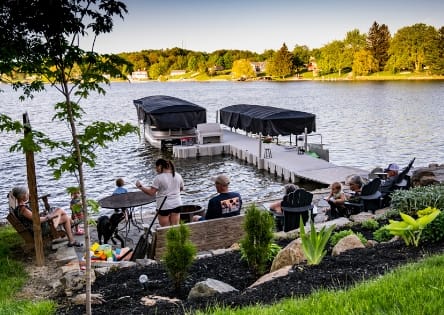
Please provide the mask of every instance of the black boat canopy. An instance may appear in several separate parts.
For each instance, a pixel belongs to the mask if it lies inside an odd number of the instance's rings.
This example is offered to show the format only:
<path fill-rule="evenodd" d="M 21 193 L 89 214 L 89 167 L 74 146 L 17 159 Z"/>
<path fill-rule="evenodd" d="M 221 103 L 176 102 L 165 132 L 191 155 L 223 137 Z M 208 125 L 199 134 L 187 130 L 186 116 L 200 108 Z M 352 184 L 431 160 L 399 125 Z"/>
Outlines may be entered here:
<path fill-rule="evenodd" d="M 292 134 L 296 135 L 303 134 L 306 127 L 308 133 L 316 131 L 315 120 L 315 115 L 310 113 L 279 108 L 268 106 L 241 104 L 224 107 L 220 111 L 220 122 L 227 126 L 262 135 L 267 136 L 291 135 Z"/>
<path fill-rule="evenodd" d="M 161 130 L 172 129 L 190 129 L 195 127 L 201 123 L 206 123 L 206 109 L 200 106 L 185 100 L 169 96 L 161 95 L 154 95 L 135 100 L 133 102 L 137 109 L 138 118 Z"/>

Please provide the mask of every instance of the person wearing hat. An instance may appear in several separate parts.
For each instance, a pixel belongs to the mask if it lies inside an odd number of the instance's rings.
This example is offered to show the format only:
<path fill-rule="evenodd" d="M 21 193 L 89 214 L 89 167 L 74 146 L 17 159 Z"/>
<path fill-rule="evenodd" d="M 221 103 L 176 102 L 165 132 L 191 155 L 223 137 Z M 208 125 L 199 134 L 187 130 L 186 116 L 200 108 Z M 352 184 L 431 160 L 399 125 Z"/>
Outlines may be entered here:
<path fill-rule="evenodd" d="M 239 215 L 242 205 L 242 199 L 239 193 L 235 192 L 230 192 L 229 189 L 230 180 L 228 176 L 221 174 L 213 179 L 218 195 L 214 197 L 209 200 L 207 209 L 206 213 L 204 217 L 198 216 L 193 216 L 193 221 L 197 221 L 208 220 L 217 218 L 228 217 Z"/>
<path fill-rule="evenodd" d="M 384 171 L 387 175 L 386 174 L 386 179 L 381 183 L 380 190 L 381 194 L 383 198 L 383 205 L 387 206 L 390 202 L 389 195 L 394 189 L 395 184 L 398 178 L 399 169 L 398 165 L 394 163 L 390 163 L 384 170 Z"/>

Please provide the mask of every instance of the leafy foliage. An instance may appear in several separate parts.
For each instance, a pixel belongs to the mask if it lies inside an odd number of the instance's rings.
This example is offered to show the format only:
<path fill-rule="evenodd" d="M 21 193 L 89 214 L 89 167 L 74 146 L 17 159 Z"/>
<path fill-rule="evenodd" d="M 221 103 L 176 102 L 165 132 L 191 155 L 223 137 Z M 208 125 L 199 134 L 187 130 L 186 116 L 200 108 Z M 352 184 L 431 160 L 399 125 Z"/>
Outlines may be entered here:
<path fill-rule="evenodd" d="M 355 235 L 360 239 L 363 244 L 365 244 L 367 243 L 367 239 L 360 233 L 356 233 L 352 230 L 351 229 L 347 230 L 343 230 L 338 232 L 333 233 L 333 234 L 330 238 L 330 245 L 333 246 L 334 246 L 343 238 L 350 235 Z"/>
<path fill-rule="evenodd" d="M 232 77 L 237 79 L 242 78 L 249 78 L 256 77 L 256 73 L 253 69 L 251 63 L 247 60 L 245 59 L 242 59 L 234 61 L 232 71 Z"/>
<path fill-rule="evenodd" d="M 373 233 L 374 240 L 378 242 L 386 242 L 390 240 L 393 236 L 385 227 L 381 227 Z"/>
<path fill-rule="evenodd" d="M 392 39 L 389 50 L 390 57 L 387 63 L 387 69 L 393 72 L 398 72 L 402 70 L 408 70 L 418 72 L 423 70 L 426 65 L 426 60 L 431 59 L 428 55 L 436 53 L 439 46 L 440 37 L 438 31 L 433 26 L 429 26 L 422 23 L 417 24 L 399 29 Z"/>
<path fill-rule="evenodd" d="M 384 227 L 394 235 L 399 236 L 403 239 L 407 246 L 412 245 L 416 247 L 420 244 L 419 243 L 423 229 L 430 223 L 440 214 L 440 210 L 434 208 L 430 208 L 430 211 L 424 211 L 424 213 L 429 213 L 420 216 L 416 221 L 414 218 L 408 215 L 401 212 L 400 214 L 403 221 L 399 221 L 389 220 L 390 224 Z"/>
<path fill-rule="evenodd" d="M 369 219 L 364 221 L 361 224 L 362 227 L 371 230 L 375 230 L 379 228 L 379 222 L 373 219 Z"/>
<path fill-rule="evenodd" d="M 261 210 L 253 204 L 247 208 L 244 224 L 245 235 L 240 244 L 240 248 L 242 256 L 248 263 L 258 274 L 262 274 L 265 272 L 267 264 L 276 252 L 276 246 L 273 245 L 274 218 L 266 211 Z"/>
<path fill-rule="evenodd" d="M 390 46 L 391 35 L 387 25 L 384 24 L 380 25 L 375 21 L 370 28 L 368 33 L 367 40 L 367 50 L 370 52 L 376 63 L 376 67 L 375 71 L 382 71 L 386 64 L 389 57 L 388 51 Z"/>
<path fill-rule="evenodd" d="M 316 230 L 313 220 L 310 220 L 310 232 L 306 235 L 304 224 L 301 216 L 300 221 L 300 235 L 302 242 L 302 249 L 309 265 L 316 265 L 320 263 L 326 254 L 327 252 L 325 248 L 329 239 L 331 234 L 335 227 L 335 225 L 333 225 L 328 228 L 324 225 L 318 233 Z"/>
<path fill-rule="evenodd" d="M 268 61 L 266 71 L 269 75 L 284 78 L 292 74 L 293 70 L 293 55 L 289 51 L 285 43 L 283 43 L 282 47 L 275 53 L 271 60 Z"/>
<path fill-rule="evenodd" d="M 179 290 L 181 285 L 185 279 L 188 272 L 188 269 L 191 265 L 197 252 L 196 248 L 189 239 L 190 229 L 184 224 L 180 222 L 180 225 L 172 228 L 167 232 L 166 237 L 167 241 L 166 252 L 164 256 L 164 263 L 170 277 L 173 281 L 176 290 Z"/>
<path fill-rule="evenodd" d="M 411 216 L 416 216 L 416 211 L 429 207 L 444 210 L 444 185 L 431 185 L 433 186 L 415 187 L 409 190 L 400 190 L 394 191 L 391 195 L 391 204 L 392 208 L 402 212 Z"/>
<path fill-rule="evenodd" d="M 422 233 L 420 241 L 424 243 L 435 243 L 442 242 L 444 239 L 444 212 L 440 211 L 442 212 L 430 223 L 425 227 Z"/>

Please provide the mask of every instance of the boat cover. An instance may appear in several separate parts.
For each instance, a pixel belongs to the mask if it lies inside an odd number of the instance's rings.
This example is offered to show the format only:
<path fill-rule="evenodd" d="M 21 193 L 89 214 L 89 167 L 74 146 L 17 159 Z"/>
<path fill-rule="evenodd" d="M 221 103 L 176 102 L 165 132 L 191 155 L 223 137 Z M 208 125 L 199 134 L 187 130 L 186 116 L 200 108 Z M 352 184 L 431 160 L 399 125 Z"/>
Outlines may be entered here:
<path fill-rule="evenodd" d="M 206 109 L 200 106 L 185 100 L 169 96 L 161 95 L 154 95 L 135 100 L 133 102 L 137 109 L 138 118 L 161 130 L 172 129 L 187 129 L 194 128 L 201 123 L 206 123 Z"/>
<path fill-rule="evenodd" d="M 304 133 L 304 129 L 307 128 L 307 134 L 316 131 L 315 120 L 315 115 L 310 113 L 279 108 L 268 106 L 241 104 L 224 107 L 220 111 L 220 119 L 221 123 L 227 126 L 258 134 L 260 133 L 265 136 L 292 135 L 290 134 L 298 135 Z"/>

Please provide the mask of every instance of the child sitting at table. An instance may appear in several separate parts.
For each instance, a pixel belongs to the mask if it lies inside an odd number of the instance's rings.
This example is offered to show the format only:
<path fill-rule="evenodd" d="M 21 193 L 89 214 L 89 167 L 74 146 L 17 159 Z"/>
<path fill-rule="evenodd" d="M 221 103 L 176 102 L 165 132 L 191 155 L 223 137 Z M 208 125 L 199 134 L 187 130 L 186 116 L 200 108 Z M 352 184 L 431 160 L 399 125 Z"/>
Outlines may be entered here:
<path fill-rule="evenodd" d="M 123 179 L 124 178 L 118 178 L 116 181 L 116 188 L 113 193 L 113 195 L 122 194 L 127 193 L 128 192 L 126 188 L 122 187 L 126 184 L 125 183 Z"/>

